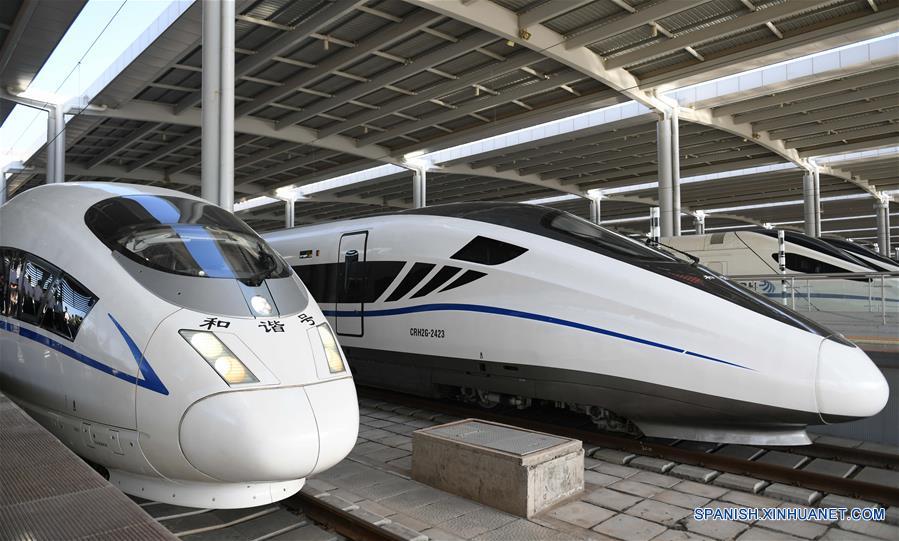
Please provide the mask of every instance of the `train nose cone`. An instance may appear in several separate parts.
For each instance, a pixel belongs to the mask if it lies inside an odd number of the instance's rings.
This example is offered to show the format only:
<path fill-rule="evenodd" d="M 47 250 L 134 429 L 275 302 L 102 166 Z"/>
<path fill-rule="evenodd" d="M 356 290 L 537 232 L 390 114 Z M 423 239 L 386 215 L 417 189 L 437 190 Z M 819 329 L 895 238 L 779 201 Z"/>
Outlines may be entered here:
<path fill-rule="evenodd" d="M 816 396 L 819 410 L 822 420 L 827 423 L 841 422 L 873 416 L 883 409 L 889 397 L 889 387 L 883 375 L 868 356 L 859 348 L 846 346 L 832 340 L 828 339 L 823 341 L 819 354 L 816 387 Z"/>
<path fill-rule="evenodd" d="M 205 474 L 223 481 L 283 481 L 303 478 L 313 471 L 319 456 L 319 433 L 312 407 L 303 387 L 283 387 L 274 389 L 259 389 L 227 392 L 206 397 L 194 403 L 183 416 L 180 431 L 180 441 L 184 455 L 193 466 Z"/>

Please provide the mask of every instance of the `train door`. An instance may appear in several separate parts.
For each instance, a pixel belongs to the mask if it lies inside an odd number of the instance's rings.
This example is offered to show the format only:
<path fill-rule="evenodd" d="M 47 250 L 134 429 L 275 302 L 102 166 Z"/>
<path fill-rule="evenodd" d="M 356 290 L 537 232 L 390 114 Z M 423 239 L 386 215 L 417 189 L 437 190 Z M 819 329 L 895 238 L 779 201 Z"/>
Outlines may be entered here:
<path fill-rule="evenodd" d="M 336 320 L 336 334 L 347 336 L 362 336 L 364 332 L 364 312 L 365 268 L 367 232 L 363 231 L 344 234 L 340 238 L 338 254 L 338 262 Z"/>

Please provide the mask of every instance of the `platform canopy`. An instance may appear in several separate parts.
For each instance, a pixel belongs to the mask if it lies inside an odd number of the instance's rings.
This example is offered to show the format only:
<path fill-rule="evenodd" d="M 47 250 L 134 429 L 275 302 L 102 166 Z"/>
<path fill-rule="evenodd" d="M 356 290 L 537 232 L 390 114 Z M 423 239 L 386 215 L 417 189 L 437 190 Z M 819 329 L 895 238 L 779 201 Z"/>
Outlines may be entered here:
<path fill-rule="evenodd" d="M 4 0 L 0 12 L 0 88 L 18 92 L 25 90 L 43 66 L 54 49 L 86 3 L 86 0 L 68 0 L 64 2 L 53 2 L 33 0 Z M 0 99 L 0 124 L 4 123 L 15 104 L 11 102 Z"/>
<path fill-rule="evenodd" d="M 692 228 L 691 212 L 707 212 L 706 229 L 775 223 L 802 228 L 802 174 L 815 167 L 820 171 L 824 230 L 854 229 L 846 237 L 874 237 L 873 203 L 879 192 L 899 189 L 899 5 L 896 0 L 238 0 L 236 27 L 235 189 L 239 212 L 251 225 L 267 230 L 283 225 L 284 204 L 274 196 L 296 196 L 298 224 L 345 218 L 409 207 L 412 203 L 411 173 L 402 166 L 412 156 L 428 161 L 428 204 L 468 200 L 527 201 L 562 197 L 549 203 L 586 215 L 588 190 L 603 190 L 602 220 L 610 225 L 645 232 L 650 205 L 657 205 L 657 119 L 675 113 L 679 115 L 683 229 Z M 82 102 L 73 107 L 66 134 L 66 180 L 110 180 L 158 185 L 198 193 L 200 181 L 201 2 L 195 2 L 146 46 L 132 47 Z M 43 181 L 44 153 L 38 151 L 8 183 L 13 194 Z"/>

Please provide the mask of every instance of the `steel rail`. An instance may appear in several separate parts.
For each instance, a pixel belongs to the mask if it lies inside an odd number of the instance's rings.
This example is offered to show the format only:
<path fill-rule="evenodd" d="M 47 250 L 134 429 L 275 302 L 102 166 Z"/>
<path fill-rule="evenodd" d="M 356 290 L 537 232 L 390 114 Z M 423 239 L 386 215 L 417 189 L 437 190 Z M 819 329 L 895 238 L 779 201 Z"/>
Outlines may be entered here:
<path fill-rule="evenodd" d="M 459 417 L 474 417 L 519 427 L 581 440 L 585 444 L 633 453 L 755 478 L 878 503 L 889 506 L 899 506 L 899 489 L 872 483 L 774 465 L 750 461 L 638 439 L 604 433 L 502 414 L 457 403 L 448 403 L 437 400 L 366 387 L 358 387 L 360 397 L 372 398 L 416 408 L 432 410 Z"/>
<path fill-rule="evenodd" d="M 307 517 L 313 521 L 323 525 L 354 541 L 407 541 L 406 538 L 366 521 L 350 512 L 327 505 L 317 498 L 302 491 L 282 502 L 289 508 L 300 511 Z"/>

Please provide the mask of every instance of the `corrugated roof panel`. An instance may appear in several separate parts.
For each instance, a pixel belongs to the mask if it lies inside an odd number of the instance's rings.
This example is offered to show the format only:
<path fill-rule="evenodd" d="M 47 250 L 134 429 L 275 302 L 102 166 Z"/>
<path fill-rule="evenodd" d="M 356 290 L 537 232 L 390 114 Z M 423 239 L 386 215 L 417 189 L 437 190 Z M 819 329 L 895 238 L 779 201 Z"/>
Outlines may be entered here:
<path fill-rule="evenodd" d="M 865 3 L 848 0 L 845 0 L 841 3 L 823 8 L 810 13 L 800 14 L 796 16 L 776 21 L 776 25 L 782 32 L 789 33 L 793 31 L 800 30 L 820 24 L 829 24 L 833 18 L 857 15 L 866 15 L 872 12 L 870 7 Z"/>
<path fill-rule="evenodd" d="M 390 25 L 396 24 L 378 16 L 359 11 L 352 11 L 326 27 L 319 28 L 319 33 L 352 42 L 357 42 L 367 36 L 374 34 Z"/>
<path fill-rule="evenodd" d="M 733 34 L 728 37 L 708 42 L 694 46 L 694 49 L 702 55 L 713 55 L 717 53 L 740 47 L 752 45 L 760 45 L 772 41 L 777 41 L 778 39 L 765 25 L 751 30 L 746 30 L 737 34 Z"/>
<path fill-rule="evenodd" d="M 560 0 L 491 0 L 495 3 L 505 8 L 519 13 L 524 11 L 527 9 L 531 9 L 540 5 L 547 1 L 551 2 Z"/>
<path fill-rule="evenodd" d="M 608 56 L 612 54 L 626 50 L 633 47 L 644 46 L 666 39 L 664 36 L 653 36 L 652 26 L 648 25 L 643 25 L 628 31 L 618 34 L 611 37 L 588 46 L 592 50 L 602 56 Z"/>
<path fill-rule="evenodd" d="M 620 7 L 608 0 L 596 1 L 577 9 L 561 15 L 543 23 L 547 27 L 554 31 L 563 35 L 569 35 L 579 30 L 585 30 L 611 21 L 627 12 Z"/>
<path fill-rule="evenodd" d="M 694 56 L 682 49 L 672 53 L 667 56 L 639 65 L 627 68 L 628 70 L 638 78 L 644 78 L 666 67 L 679 65 L 687 63 L 691 64 L 700 62 Z"/>

